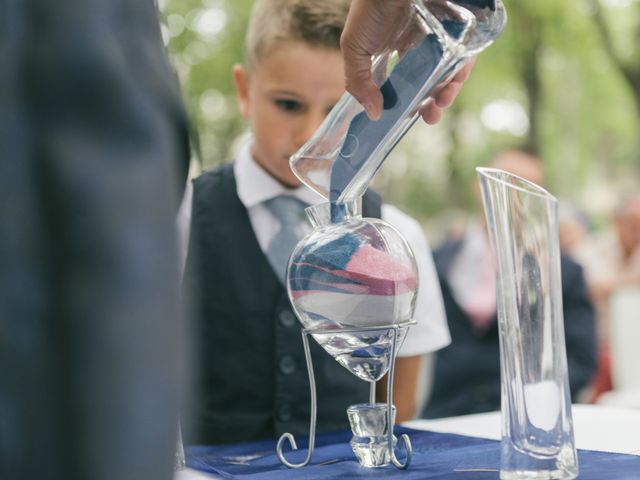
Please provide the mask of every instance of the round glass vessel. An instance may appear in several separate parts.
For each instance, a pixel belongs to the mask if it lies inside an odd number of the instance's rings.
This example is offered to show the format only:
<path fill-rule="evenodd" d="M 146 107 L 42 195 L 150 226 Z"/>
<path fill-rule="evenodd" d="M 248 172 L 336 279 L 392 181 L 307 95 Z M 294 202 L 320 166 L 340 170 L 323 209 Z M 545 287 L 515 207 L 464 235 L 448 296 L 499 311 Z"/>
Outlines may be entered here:
<path fill-rule="evenodd" d="M 306 208 L 314 230 L 298 243 L 290 258 L 286 284 L 290 300 L 300 321 L 318 343 L 342 365 L 364 381 L 377 381 L 387 372 L 392 358 L 391 351 L 394 329 L 398 328 L 398 346 L 400 345 L 412 320 L 418 286 L 418 275 L 414 255 L 404 237 L 392 226 L 378 219 L 362 218 L 360 214 L 360 200 L 342 204 L 328 203 Z"/>

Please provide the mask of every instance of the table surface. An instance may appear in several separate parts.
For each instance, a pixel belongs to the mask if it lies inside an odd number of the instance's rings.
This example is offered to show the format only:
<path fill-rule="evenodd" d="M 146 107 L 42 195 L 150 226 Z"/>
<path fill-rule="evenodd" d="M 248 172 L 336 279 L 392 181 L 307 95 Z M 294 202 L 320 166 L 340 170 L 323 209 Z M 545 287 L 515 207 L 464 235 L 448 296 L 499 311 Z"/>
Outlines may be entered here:
<path fill-rule="evenodd" d="M 640 410 L 629 409 L 605 406 L 576 404 L 572 408 L 576 443 L 577 449 L 582 449 L 640 455 Z M 403 424 L 410 428 L 465 435 L 500 440 L 500 412 L 486 413 L 431 420 L 414 420 Z M 175 474 L 174 480 L 210 480 L 217 477 L 188 468 Z"/>

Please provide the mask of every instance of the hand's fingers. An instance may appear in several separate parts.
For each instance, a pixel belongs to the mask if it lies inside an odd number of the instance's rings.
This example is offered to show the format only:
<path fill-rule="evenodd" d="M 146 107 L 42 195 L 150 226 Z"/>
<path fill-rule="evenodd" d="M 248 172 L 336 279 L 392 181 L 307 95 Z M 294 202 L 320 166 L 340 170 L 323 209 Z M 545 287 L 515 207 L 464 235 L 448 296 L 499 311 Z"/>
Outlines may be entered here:
<path fill-rule="evenodd" d="M 468 78 L 475 63 L 475 58 L 473 58 L 452 78 L 450 82 L 437 87 L 431 97 L 423 105 L 419 111 L 422 117 L 427 124 L 434 124 L 440 121 L 444 108 L 448 107 L 455 99 L 459 93 L 463 84 Z"/>
<path fill-rule="evenodd" d="M 390 38 L 394 33 L 398 20 L 405 18 L 410 8 L 409 0 L 398 1 L 382 0 L 352 0 L 349 12 L 341 38 L 341 47 L 344 59 L 346 82 L 345 88 L 362 104 L 370 118 L 377 119 L 381 115 L 383 103 L 382 95 L 377 87 L 373 82 L 371 76 L 371 62 L 372 55 L 379 53 L 389 44 Z"/>
<path fill-rule="evenodd" d="M 474 66 L 476 61 L 476 57 L 469 59 L 463 68 L 454 76 L 453 81 L 461 82 L 461 83 L 467 80 Z"/>
<path fill-rule="evenodd" d="M 441 108 L 445 108 L 449 106 L 454 100 L 456 98 L 462 87 L 462 83 L 454 81 L 449 83 L 441 89 L 439 91 L 433 98 L 437 106 Z"/>
<path fill-rule="evenodd" d="M 419 110 L 420 113 L 423 119 L 427 124 L 432 125 L 438 123 L 442 117 L 442 113 L 443 109 L 438 106 L 434 100 L 430 97 L 423 105 Z"/>
<path fill-rule="evenodd" d="M 371 72 L 371 56 L 354 48 L 352 43 L 347 38 L 344 45 L 345 73 L 345 89 L 352 95 L 362 104 L 370 119 L 376 119 L 380 118 L 383 101 L 381 93 L 378 88 L 373 82 Z"/>
<path fill-rule="evenodd" d="M 345 46 L 345 60 L 350 59 L 345 68 L 347 83 L 346 88 L 364 107 L 370 119 L 378 119 L 381 114 L 383 99 L 378 87 L 371 80 L 371 57 L 367 55 L 361 55 L 353 51 L 349 46 Z M 475 63 L 474 57 L 454 76 L 450 82 L 437 88 L 425 107 L 421 109 L 422 116 L 429 125 L 436 123 L 441 119 L 443 109 L 451 105 L 459 93 L 464 83 L 468 78 Z"/>

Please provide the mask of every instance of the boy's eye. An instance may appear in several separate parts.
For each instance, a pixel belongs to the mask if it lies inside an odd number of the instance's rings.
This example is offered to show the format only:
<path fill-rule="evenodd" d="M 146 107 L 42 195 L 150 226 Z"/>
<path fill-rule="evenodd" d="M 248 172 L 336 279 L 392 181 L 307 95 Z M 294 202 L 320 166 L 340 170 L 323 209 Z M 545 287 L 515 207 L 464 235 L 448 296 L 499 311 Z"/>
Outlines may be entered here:
<path fill-rule="evenodd" d="M 276 99 L 275 102 L 278 108 L 284 111 L 289 112 L 296 112 L 301 110 L 302 106 L 300 102 L 295 100 L 287 99 Z"/>

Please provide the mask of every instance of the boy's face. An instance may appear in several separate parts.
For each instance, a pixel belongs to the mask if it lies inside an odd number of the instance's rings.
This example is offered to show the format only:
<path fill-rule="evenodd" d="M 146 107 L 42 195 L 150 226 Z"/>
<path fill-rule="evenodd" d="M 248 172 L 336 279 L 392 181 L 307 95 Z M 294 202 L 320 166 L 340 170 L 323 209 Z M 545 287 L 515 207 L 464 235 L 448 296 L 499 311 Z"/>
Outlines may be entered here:
<path fill-rule="evenodd" d="M 344 72 L 342 56 L 339 50 L 312 47 L 302 42 L 290 41 L 276 46 L 250 73 L 239 65 L 234 68 L 234 77 L 241 114 L 251 123 L 253 137 L 252 154 L 257 163 L 273 177 L 286 186 L 292 187 L 299 186 L 300 182 L 289 167 L 289 159 L 311 136 L 344 92 Z"/>

